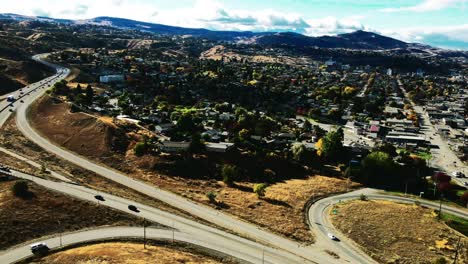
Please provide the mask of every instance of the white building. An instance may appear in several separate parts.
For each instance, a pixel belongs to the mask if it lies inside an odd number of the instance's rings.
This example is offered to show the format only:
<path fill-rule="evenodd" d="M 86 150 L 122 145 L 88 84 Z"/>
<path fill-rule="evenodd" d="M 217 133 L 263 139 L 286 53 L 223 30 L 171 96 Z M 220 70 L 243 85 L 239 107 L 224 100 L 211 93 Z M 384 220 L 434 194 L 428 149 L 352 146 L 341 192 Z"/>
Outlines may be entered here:
<path fill-rule="evenodd" d="M 392 69 L 390 68 L 387 69 L 387 74 L 388 76 L 392 76 Z"/>
<path fill-rule="evenodd" d="M 124 75 L 103 75 L 105 76 L 100 76 L 100 82 L 103 83 L 119 82 L 123 82 L 124 80 Z"/>

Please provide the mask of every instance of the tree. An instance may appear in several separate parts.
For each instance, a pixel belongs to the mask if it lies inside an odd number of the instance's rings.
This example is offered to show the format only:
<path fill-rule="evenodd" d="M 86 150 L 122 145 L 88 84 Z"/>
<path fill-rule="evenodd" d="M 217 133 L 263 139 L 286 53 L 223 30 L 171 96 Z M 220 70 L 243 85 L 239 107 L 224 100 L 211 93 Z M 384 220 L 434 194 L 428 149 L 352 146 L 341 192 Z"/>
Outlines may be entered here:
<path fill-rule="evenodd" d="M 12 191 L 14 195 L 14 196 L 24 198 L 28 196 L 30 194 L 28 185 L 26 181 L 16 181 L 12 187 Z"/>
<path fill-rule="evenodd" d="M 291 148 L 291 152 L 294 160 L 298 162 L 305 162 L 307 159 L 308 154 L 309 154 L 306 148 L 303 144 L 297 143 L 299 144 L 293 144 Z"/>
<path fill-rule="evenodd" d="M 211 203 L 215 204 L 216 203 L 216 199 L 217 195 L 215 192 L 211 191 L 209 191 L 206 195 L 210 202 Z"/>
<path fill-rule="evenodd" d="M 396 169 L 396 165 L 390 155 L 384 152 L 378 151 L 369 154 L 362 162 L 362 170 L 365 182 L 372 185 L 395 185 L 399 184 L 398 181 Z"/>
<path fill-rule="evenodd" d="M 246 129 L 241 129 L 243 130 L 239 131 L 238 136 L 239 134 L 239 139 L 243 142 L 248 141 L 248 140 L 250 137 L 250 131 Z"/>
<path fill-rule="evenodd" d="M 192 153 L 198 153 L 202 152 L 205 148 L 205 144 L 202 142 L 200 133 L 194 133 L 192 136 L 189 148 L 189 151 Z"/>
<path fill-rule="evenodd" d="M 396 151 L 396 147 L 393 144 L 386 142 L 376 145 L 373 150 L 374 152 L 379 151 L 384 152 L 388 154 L 392 157 L 396 157 L 398 155 Z"/>
<path fill-rule="evenodd" d="M 468 191 L 463 192 L 465 193 L 460 197 L 460 199 L 464 204 L 466 207 L 468 204 Z"/>
<path fill-rule="evenodd" d="M 255 184 L 253 190 L 257 195 L 260 198 L 265 196 L 266 189 L 268 186 L 268 185 L 264 183 L 259 183 L 261 184 Z"/>
<path fill-rule="evenodd" d="M 343 140 L 341 132 L 337 131 L 331 131 L 326 134 L 323 138 L 318 141 L 316 145 L 317 149 L 317 155 L 323 158 L 330 160 L 338 160 L 342 156 L 343 148 L 342 140 Z"/>
<path fill-rule="evenodd" d="M 238 178 L 239 174 L 238 168 L 234 165 L 232 165 L 224 164 L 221 170 L 221 175 L 224 183 L 229 186 L 233 186 L 234 184 L 234 180 L 236 180 Z"/>
<path fill-rule="evenodd" d="M 91 86 L 92 85 L 88 85 L 85 90 L 85 92 L 86 100 L 87 104 L 92 104 L 94 95 L 94 91 Z"/>
<path fill-rule="evenodd" d="M 135 145 L 134 150 L 134 152 L 136 156 L 142 156 L 146 153 L 147 149 L 147 144 L 144 142 L 139 142 Z"/>
<path fill-rule="evenodd" d="M 187 113 L 183 113 L 179 118 L 177 122 L 177 128 L 180 132 L 185 133 L 194 134 L 197 130 L 198 128 L 194 120 L 194 119 L 193 115 L 189 112 L 185 112 Z"/>

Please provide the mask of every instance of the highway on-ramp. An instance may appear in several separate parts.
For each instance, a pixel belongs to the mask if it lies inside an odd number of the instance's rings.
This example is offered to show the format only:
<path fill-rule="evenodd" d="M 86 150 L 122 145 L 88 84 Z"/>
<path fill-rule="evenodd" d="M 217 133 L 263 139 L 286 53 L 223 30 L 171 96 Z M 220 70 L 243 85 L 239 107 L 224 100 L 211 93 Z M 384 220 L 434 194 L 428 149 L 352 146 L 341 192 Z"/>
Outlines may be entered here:
<path fill-rule="evenodd" d="M 321 237 L 323 239 L 317 239 L 317 246 L 327 247 L 331 247 L 332 244 L 343 252 L 349 255 L 352 255 L 355 260 L 360 259 L 361 263 L 376 263 L 354 243 L 348 239 L 343 240 L 346 236 L 334 228 L 329 219 L 330 212 L 329 211 L 333 205 L 347 200 L 359 199 L 363 193 L 368 199 L 375 200 L 383 200 L 412 204 L 419 202 L 421 206 L 425 206 L 429 208 L 439 209 L 440 204 L 422 199 L 416 199 L 385 194 L 378 190 L 369 188 L 365 188 L 351 192 L 325 198 L 317 201 L 308 208 L 308 212 L 309 225 L 317 237 Z M 446 212 L 462 218 L 468 219 L 468 210 L 466 209 L 450 207 L 451 206 L 442 205 L 442 212 Z M 328 233 L 337 234 L 341 241 L 339 242 L 328 239 Z"/>

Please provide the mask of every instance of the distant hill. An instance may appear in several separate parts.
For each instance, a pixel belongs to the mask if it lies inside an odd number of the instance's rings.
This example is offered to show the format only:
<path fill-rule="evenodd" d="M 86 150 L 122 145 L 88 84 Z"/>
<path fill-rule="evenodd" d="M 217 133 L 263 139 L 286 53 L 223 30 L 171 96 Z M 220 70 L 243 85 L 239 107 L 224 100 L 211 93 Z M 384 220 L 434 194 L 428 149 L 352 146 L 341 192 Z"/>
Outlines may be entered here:
<path fill-rule="evenodd" d="M 259 45 L 270 46 L 279 46 L 284 45 L 300 47 L 310 46 L 322 48 L 338 48 L 361 49 L 377 50 L 384 49 L 407 48 L 412 45 L 399 40 L 373 33 L 364 31 L 360 31 L 334 36 L 329 36 L 311 37 L 295 33 L 287 32 L 280 33 L 274 32 L 227 31 L 217 31 L 200 28 L 190 28 L 178 27 L 119 18 L 109 17 L 99 17 L 83 20 L 78 20 L 56 19 L 45 17 L 34 17 L 12 14 L 0 14 L 0 19 L 8 19 L 21 21 L 36 20 L 44 22 L 75 24 L 86 24 L 106 26 L 124 29 L 137 30 L 150 32 L 158 34 L 175 35 L 189 35 L 206 38 L 214 40 L 235 41 L 244 41 L 248 43 L 255 43 Z"/>

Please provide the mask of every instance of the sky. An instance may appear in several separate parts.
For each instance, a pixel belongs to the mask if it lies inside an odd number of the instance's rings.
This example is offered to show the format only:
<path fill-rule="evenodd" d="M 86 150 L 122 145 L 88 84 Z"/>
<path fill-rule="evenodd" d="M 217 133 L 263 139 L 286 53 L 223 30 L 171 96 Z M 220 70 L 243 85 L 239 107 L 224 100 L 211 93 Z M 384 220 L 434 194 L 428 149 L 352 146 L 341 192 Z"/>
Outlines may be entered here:
<path fill-rule="evenodd" d="M 27 15 L 74 19 L 86 19 L 102 16 L 118 17 L 177 26 L 203 28 L 218 30 L 281 31 L 291 31 L 311 36 L 332 35 L 360 30 L 372 31 L 409 42 L 417 42 L 445 48 L 468 50 L 468 0 L 172 0 L 46 0 L 20 0 L 12 1 L 0 0 L 0 13 L 13 13 Z"/>

